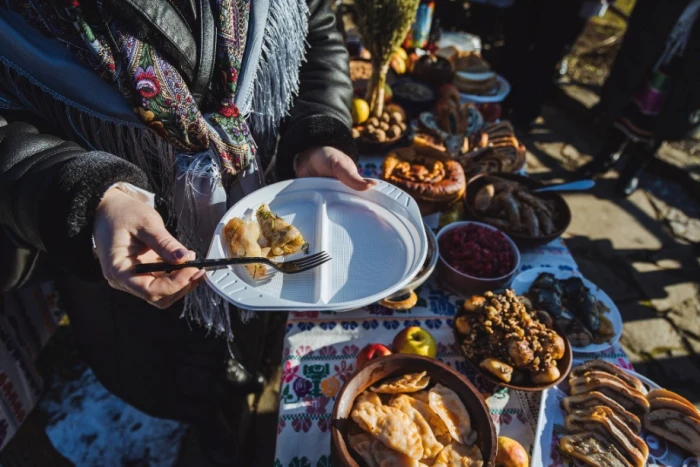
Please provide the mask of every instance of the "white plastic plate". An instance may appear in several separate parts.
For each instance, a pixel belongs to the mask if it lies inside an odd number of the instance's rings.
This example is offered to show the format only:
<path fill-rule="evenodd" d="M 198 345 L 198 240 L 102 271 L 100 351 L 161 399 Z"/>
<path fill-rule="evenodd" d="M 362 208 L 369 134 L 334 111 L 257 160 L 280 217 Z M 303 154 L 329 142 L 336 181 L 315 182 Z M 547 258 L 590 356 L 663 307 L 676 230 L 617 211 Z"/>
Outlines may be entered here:
<path fill-rule="evenodd" d="M 366 192 L 357 192 L 332 179 L 305 178 L 277 183 L 263 188 L 245 197 L 228 211 L 218 225 L 208 253 L 207 258 L 221 258 L 230 256 L 222 234 L 224 225 L 234 217 L 255 219 L 255 211 L 261 204 L 269 204 L 272 211 L 298 228 L 310 246 L 309 254 L 325 251 L 331 256 L 332 260 L 312 270 L 298 274 L 283 274 L 268 268 L 268 275 L 262 280 L 253 280 L 242 265 L 206 272 L 206 282 L 220 295 L 239 308 L 256 311 L 347 311 L 360 308 L 385 298 L 407 285 L 419 271 L 425 261 L 428 250 L 427 238 L 418 207 L 413 198 L 395 186 L 382 181 Z M 305 257 L 303 252 L 284 257 L 284 262 Z"/>
<path fill-rule="evenodd" d="M 559 463 L 552 463 L 550 458 L 553 449 L 557 449 L 558 439 L 566 433 L 565 424 L 565 414 L 561 407 L 561 401 L 566 395 L 565 389 L 566 381 L 542 392 L 542 395 L 531 460 L 531 465 L 535 466 L 554 465 L 561 467 L 576 467 L 582 464 L 577 461 L 572 463 L 559 456 L 563 462 Z M 643 430 L 641 435 L 649 448 L 649 456 L 646 463 L 646 467 L 683 466 L 693 466 L 698 465 L 698 459 L 686 453 L 680 448 L 659 438 L 650 432 Z M 627 369 L 622 369 L 627 373 L 641 380 L 648 390 L 661 389 L 659 385 L 642 375 Z M 574 359 L 574 366 L 584 362 Z"/>
<path fill-rule="evenodd" d="M 609 348 L 618 342 L 621 336 L 623 328 L 622 319 L 619 310 L 609 296 L 601 289 L 593 283 L 579 274 L 571 271 L 560 270 L 555 268 L 538 267 L 527 270 L 521 273 L 515 277 L 510 287 L 519 295 L 525 295 L 538 276 L 542 273 L 548 272 L 554 275 L 558 279 L 565 279 L 575 276 L 581 277 L 584 284 L 592 293 L 594 297 L 605 305 L 610 311 L 604 314 L 612 323 L 615 333 L 610 341 L 599 344 L 591 344 L 584 347 L 580 347 L 572 345 L 572 351 L 586 353 L 600 352 Z"/>

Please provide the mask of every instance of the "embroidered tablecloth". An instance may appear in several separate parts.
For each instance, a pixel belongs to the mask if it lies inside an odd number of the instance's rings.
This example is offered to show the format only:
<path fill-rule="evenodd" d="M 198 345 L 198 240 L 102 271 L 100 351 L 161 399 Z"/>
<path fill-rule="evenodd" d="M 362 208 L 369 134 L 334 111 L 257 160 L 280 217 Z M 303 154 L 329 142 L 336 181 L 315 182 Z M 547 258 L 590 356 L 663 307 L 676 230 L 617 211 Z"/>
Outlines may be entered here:
<path fill-rule="evenodd" d="M 455 341 L 452 330 L 453 320 L 460 298 L 441 289 L 432 278 L 417 291 L 419 298 L 417 305 L 411 311 L 401 312 L 391 310 L 376 304 L 363 309 L 345 313 L 315 312 L 291 313 L 286 326 L 282 364 L 283 371 L 281 384 L 275 467 L 322 467 L 331 465 L 330 448 L 330 421 L 336 393 L 355 371 L 357 354 L 367 344 L 380 343 L 390 347 L 395 335 L 405 327 L 417 325 L 430 331 L 438 343 L 437 358 L 466 375 L 486 398 L 494 423 L 499 434 L 518 440 L 531 454 L 535 436 L 540 400 L 540 394 L 514 391 L 495 385 L 481 376 L 468 364 Z M 542 247 L 521 251 L 521 270 L 543 266 L 577 271 L 577 266 L 569 251 L 561 240 L 556 240 Z M 579 354 L 578 359 L 603 358 L 622 366 L 631 367 L 626 355 L 618 345 L 600 354 Z M 364 176 L 376 176 L 379 165 L 376 159 L 364 159 L 362 169 Z"/>

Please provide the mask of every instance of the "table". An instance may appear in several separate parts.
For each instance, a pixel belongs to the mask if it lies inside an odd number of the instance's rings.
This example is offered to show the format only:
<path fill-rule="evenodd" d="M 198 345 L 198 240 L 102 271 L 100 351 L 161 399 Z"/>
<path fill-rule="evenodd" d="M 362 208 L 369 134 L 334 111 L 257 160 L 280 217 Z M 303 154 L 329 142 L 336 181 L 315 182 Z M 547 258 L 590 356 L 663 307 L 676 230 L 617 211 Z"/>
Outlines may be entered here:
<path fill-rule="evenodd" d="M 282 374 L 275 463 L 275 467 L 323 467 L 332 465 L 330 450 L 330 421 L 336 393 L 355 371 L 357 354 L 366 344 L 379 343 L 390 346 L 395 335 L 405 327 L 417 325 L 430 331 L 438 343 L 437 358 L 467 376 L 485 397 L 498 433 L 517 440 L 531 453 L 535 436 L 541 394 L 511 390 L 496 385 L 479 375 L 467 362 L 454 338 L 452 324 L 460 298 L 439 288 L 433 277 L 418 290 L 418 303 L 411 311 L 399 312 L 374 304 L 363 309 L 344 313 L 310 311 L 290 314 L 285 331 L 282 361 Z M 540 266 L 559 268 L 565 270 L 578 270 L 576 263 L 562 240 L 558 239 L 542 247 L 521 251 L 521 271 Z M 604 358 L 624 367 L 632 368 L 624 351 L 617 345 L 600 354 L 577 354 L 576 359 Z M 362 159 L 361 171 L 366 176 L 375 176 L 378 166 L 377 159 Z"/>

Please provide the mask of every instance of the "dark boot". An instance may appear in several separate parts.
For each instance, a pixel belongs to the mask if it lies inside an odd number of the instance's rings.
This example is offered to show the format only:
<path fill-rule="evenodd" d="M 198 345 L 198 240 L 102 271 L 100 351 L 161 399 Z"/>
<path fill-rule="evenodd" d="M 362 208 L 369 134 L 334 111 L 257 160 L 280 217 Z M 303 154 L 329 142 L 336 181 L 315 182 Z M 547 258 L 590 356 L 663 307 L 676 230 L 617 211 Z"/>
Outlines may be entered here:
<path fill-rule="evenodd" d="M 630 196 L 638 188 L 639 182 L 639 178 L 652 160 L 658 149 L 659 145 L 655 144 L 650 146 L 645 144 L 638 143 L 629 151 L 629 159 L 625 166 L 621 172 L 615 188 L 616 192 L 619 196 L 626 197 Z"/>
<path fill-rule="evenodd" d="M 618 162 L 628 143 L 627 137 L 620 131 L 612 127 L 607 133 L 604 139 L 601 149 L 594 159 L 576 170 L 574 174 L 574 178 L 579 179 L 589 179 L 597 176 L 602 175 L 612 169 Z"/>

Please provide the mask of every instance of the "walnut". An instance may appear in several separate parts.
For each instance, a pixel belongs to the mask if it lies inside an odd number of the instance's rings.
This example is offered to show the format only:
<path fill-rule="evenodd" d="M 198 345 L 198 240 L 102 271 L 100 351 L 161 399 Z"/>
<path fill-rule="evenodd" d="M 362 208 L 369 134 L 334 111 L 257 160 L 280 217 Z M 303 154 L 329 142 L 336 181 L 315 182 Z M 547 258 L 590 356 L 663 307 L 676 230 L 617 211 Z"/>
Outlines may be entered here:
<path fill-rule="evenodd" d="M 373 134 L 373 138 L 378 142 L 385 142 L 387 138 L 386 133 L 385 131 L 381 129 L 377 129 Z"/>
<path fill-rule="evenodd" d="M 391 120 L 391 115 L 387 112 L 385 112 L 381 115 L 380 120 L 382 122 L 384 122 L 388 124 Z"/>
<path fill-rule="evenodd" d="M 397 125 L 392 125 L 387 132 L 387 136 L 391 138 L 395 138 L 401 135 L 403 133 L 402 132 L 401 128 Z"/>
<path fill-rule="evenodd" d="M 375 128 L 379 126 L 380 120 L 375 117 L 371 117 L 366 122 L 368 127 L 371 126 L 375 127 Z"/>
<path fill-rule="evenodd" d="M 390 116 L 393 123 L 397 123 L 398 124 L 403 122 L 404 118 L 401 112 L 395 111 L 393 112 L 392 112 Z"/>
<path fill-rule="evenodd" d="M 385 131 L 385 132 L 389 130 L 390 126 L 387 122 L 380 122 L 379 127 L 381 130 Z"/>
<path fill-rule="evenodd" d="M 352 137 L 355 139 L 359 138 L 361 134 L 359 130 L 356 128 L 352 128 L 351 133 L 352 133 Z"/>

